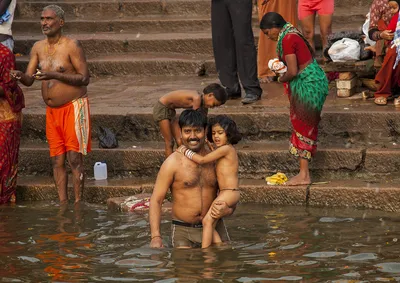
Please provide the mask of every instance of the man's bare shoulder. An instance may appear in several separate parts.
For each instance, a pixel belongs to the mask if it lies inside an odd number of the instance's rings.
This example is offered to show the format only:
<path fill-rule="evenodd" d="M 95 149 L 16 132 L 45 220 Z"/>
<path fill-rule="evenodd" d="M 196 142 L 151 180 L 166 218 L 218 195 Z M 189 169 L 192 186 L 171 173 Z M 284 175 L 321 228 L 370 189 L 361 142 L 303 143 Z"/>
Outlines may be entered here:
<path fill-rule="evenodd" d="M 74 39 L 66 36 L 64 37 L 65 39 L 65 46 L 70 49 L 74 49 L 79 48 L 77 49 L 82 49 L 82 46 L 79 40 L 75 39 Z"/>
<path fill-rule="evenodd" d="M 43 40 L 42 40 L 35 42 L 32 48 L 32 51 L 38 52 L 40 49 L 44 48 L 44 47 L 46 44 L 47 40 L 45 39 Z"/>
<path fill-rule="evenodd" d="M 180 153 L 178 152 L 174 152 L 164 161 L 162 166 L 164 167 L 168 167 L 169 170 L 175 170 L 175 169 L 180 167 L 180 165 L 182 162 L 184 156 Z"/>

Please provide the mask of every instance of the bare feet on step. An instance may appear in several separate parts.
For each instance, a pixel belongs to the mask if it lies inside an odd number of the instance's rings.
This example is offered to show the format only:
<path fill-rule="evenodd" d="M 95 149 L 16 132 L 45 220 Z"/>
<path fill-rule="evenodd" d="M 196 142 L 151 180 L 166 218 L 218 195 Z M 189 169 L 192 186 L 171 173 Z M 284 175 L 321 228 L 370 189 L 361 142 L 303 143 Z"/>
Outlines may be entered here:
<path fill-rule="evenodd" d="M 302 174 L 298 174 L 287 181 L 284 185 L 290 186 L 294 186 L 307 185 L 311 184 L 311 180 L 309 175 Z"/>

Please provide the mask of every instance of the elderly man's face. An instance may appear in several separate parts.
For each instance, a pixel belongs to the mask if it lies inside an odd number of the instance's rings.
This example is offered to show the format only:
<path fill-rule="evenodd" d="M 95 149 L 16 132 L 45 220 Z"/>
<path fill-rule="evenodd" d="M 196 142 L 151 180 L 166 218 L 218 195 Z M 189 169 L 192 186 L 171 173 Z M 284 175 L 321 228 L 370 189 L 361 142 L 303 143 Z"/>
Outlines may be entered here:
<path fill-rule="evenodd" d="M 47 36 L 51 36 L 57 33 L 61 28 L 64 24 L 64 20 L 60 19 L 53 10 L 48 9 L 48 10 L 43 11 L 41 15 L 41 21 L 42 33 Z"/>
<path fill-rule="evenodd" d="M 196 152 L 200 151 L 204 146 L 205 138 L 205 130 L 203 127 L 187 126 L 186 126 L 181 129 L 182 141 L 185 146 L 190 149 Z"/>

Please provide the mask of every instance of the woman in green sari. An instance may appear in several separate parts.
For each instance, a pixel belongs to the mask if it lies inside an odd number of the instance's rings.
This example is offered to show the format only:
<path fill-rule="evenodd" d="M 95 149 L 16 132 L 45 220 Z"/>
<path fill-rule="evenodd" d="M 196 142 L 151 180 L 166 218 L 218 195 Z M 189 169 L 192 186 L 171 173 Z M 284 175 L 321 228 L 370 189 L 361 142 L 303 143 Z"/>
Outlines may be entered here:
<path fill-rule="evenodd" d="M 300 165 L 300 170 L 299 174 L 289 180 L 286 185 L 303 185 L 310 184 L 311 180 L 309 170 L 309 162 L 316 151 L 317 145 L 318 127 L 321 117 L 321 113 L 328 91 L 328 81 L 324 72 L 315 60 L 313 50 L 302 34 L 292 25 L 284 20 L 280 14 L 271 12 L 264 15 L 260 23 L 260 29 L 265 33 L 268 38 L 277 42 L 277 53 L 279 58 L 287 67 L 287 72 L 282 75 L 278 78 L 278 82 L 283 83 L 290 102 L 290 117 L 293 128 L 293 132 L 290 141 L 289 152 L 299 159 Z"/>

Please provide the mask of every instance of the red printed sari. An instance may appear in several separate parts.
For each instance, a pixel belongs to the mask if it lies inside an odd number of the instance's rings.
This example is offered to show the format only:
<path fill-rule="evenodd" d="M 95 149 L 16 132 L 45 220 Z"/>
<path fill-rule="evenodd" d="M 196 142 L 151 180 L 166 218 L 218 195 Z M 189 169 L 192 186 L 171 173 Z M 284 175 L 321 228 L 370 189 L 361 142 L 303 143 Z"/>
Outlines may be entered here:
<path fill-rule="evenodd" d="M 10 70 L 15 69 L 15 58 L 13 54 L 8 48 L 1 44 L 0 45 L 0 87 L 4 95 L 0 94 L 0 205 L 11 201 L 15 201 L 15 197 L 18 165 L 18 155 L 20 142 L 21 126 L 21 111 L 24 106 L 24 99 L 22 91 L 18 86 L 17 83 L 10 78 Z"/>

